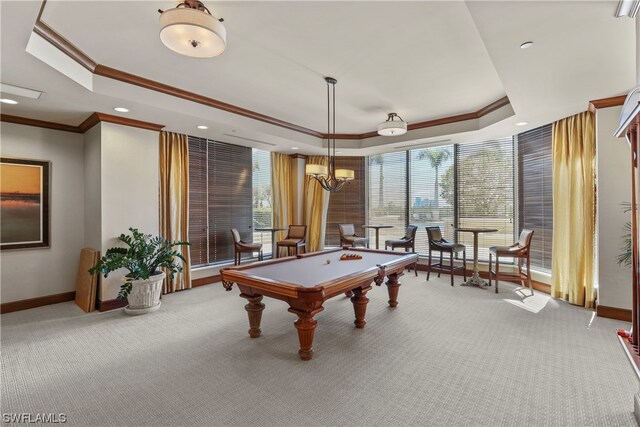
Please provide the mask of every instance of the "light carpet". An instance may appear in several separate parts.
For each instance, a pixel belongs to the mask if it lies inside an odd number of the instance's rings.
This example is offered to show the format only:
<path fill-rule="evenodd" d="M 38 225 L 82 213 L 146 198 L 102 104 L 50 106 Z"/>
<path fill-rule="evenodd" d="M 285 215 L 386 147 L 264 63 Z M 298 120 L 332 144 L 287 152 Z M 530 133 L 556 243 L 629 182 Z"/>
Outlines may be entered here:
<path fill-rule="evenodd" d="M 354 329 L 352 303 L 342 296 L 329 300 L 317 318 L 314 359 L 306 363 L 298 359 L 298 339 L 293 323 L 297 317 L 287 312 L 285 303 L 265 298 L 261 338 L 250 339 L 244 303 L 236 289 L 226 293 L 219 284 L 201 287 L 164 297 L 159 312 L 137 317 L 128 317 L 121 311 L 85 314 L 72 302 L 2 315 L 2 413 L 65 413 L 69 425 L 99 426 L 222 425 L 488 425 L 535 426 L 539 425 L 606 426 L 634 425 L 632 397 L 639 387 L 615 335 L 616 327 L 629 327 L 626 323 L 595 317 L 592 311 L 574 306 L 501 282 L 499 295 L 490 289 L 449 286 L 448 276 L 426 282 L 424 272 L 416 279 L 411 273 L 403 276 L 396 310 L 388 307 L 386 286 L 370 291 L 366 329 Z"/>

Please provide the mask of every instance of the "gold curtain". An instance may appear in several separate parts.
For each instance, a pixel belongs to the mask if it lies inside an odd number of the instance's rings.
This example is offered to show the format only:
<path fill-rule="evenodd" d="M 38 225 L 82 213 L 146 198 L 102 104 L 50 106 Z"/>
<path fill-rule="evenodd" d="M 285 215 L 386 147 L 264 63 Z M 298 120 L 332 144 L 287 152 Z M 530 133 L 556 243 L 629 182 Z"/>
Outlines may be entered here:
<path fill-rule="evenodd" d="M 596 192 L 595 169 L 595 122 L 594 115 L 588 111 L 554 122 L 552 135 L 553 167 L 553 228 L 551 293 L 553 297 L 564 299 L 571 303 L 589 308 L 593 307 L 595 302 L 594 275 L 595 221 Z"/>
<path fill-rule="evenodd" d="M 186 135 L 167 132 L 160 132 L 160 232 L 162 237 L 169 241 L 188 241 L 188 207 L 189 169 L 188 140 Z M 181 252 L 186 261 L 183 267 L 183 272 L 176 274 L 173 280 L 169 280 L 168 273 L 163 285 L 163 293 L 169 293 L 179 290 L 191 288 L 190 264 L 190 255 L 189 246 L 184 245 L 175 248 Z"/>
<path fill-rule="evenodd" d="M 307 237 L 306 248 L 308 252 L 313 252 L 324 249 L 324 240 L 325 236 L 326 222 L 329 200 L 329 192 L 323 189 L 316 179 L 309 176 L 305 176 L 304 197 L 304 216 L 307 227 Z M 328 158 L 325 156 L 309 156 L 306 160 L 307 163 L 328 166 Z"/>
<path fill-rule="evenodd" d="M 285 154 L 273 152 L 271 154 L 272 182 L 273 208 L 273 227 L 287 229 L 292 222 L 294 215 L 294 196 L 292 188 L 292 183 L 294 178 L 292 170 L 291 156 Z M 277 234 L 275 239 L 278 240 Z"/>

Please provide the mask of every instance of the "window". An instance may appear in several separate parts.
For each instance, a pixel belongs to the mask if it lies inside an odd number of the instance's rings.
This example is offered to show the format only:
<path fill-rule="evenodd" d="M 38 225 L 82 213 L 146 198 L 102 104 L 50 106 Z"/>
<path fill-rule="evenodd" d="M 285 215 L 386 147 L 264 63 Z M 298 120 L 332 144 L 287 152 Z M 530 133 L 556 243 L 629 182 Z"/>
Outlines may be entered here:
<path fill-rule="evenodd" d="M 538 270 L 550 273 L 552 266 L 552 237 L 553 233 L 552 182 L 552 125 L 548 125 L 517 135 L 518 163 L 519 203 L 518 207 L 519 229 L 528 228 L 534 230 L 531 252 L 531 265 Z"/>
<path fill-rule="evenodd" d="M 454 206 L 452 202 L 445 199 L 442 184 L 442 177 L 453 172 L 454 149 L 453 145 L 436 147 L 410 151 L 409 164 L 410 175 L 409 184 L 409 223 L 418 226 L 416 237 L 416 251 L 420 253 L 428 253 L 428 239 L 425 226 L 439 226 L 443 232 L 443 237 L 449 241 L 453 241 Z"/>
<path fill-rule="evenodd" d="M 266 255 L 272 250 L 271 233 L 265 232 L 257 232 L 256 229 L 272 227 L 272 197 L 271 174 L 271 153 L 266 151 L 253 149 L 252 154 L 252 189 L 253 228 L 253 241 L 258 242 L 263 244 L 263 250 Z"/>
<path fill-rule="evenodd" d="M 392 229 L 381 230 L 381 240 L 401 237 L 407 224 L 417 225 L 416 251 L 423 254 L 428 253 L 428 240 L 425 229 L 428 224 L 440 226 L 446 239 L 462 243 L 473 249 L 473 233 L 454 233 L 454 226 L 493 228 L 499 232 L 479 234 L 479 260 L 488 260 L 488 247 L 496 245 L 511 245 L 515 240 L 516 226 L 515 222 L 514 151 L 513 137 L 470 144 L 448 145 L 368 157 L 368 222 L 393 225 Z"/>
<path fill-rule="evenodd" d="M 191 243 L 192 266 L 224 262 L 233 259 L 234 247 L 230 229 L 237 228 L 245 241 L 252 241 L 251 229 L 252 223 L 252 150 L 248 148 L 189 136 L 190 177 L 189 192 L 189 239 Z"/>
<path fill-rule="evenodd" d="M 340 242 L 338 224 L 354 224 L 357 236 L 365 236 L 365 231 L 361 226 L 366 224 L 365 213 L 365 157 L 336 157 L 336 167 L 354 170 L 355 174 L 355 179 L 348 183 L 339 191 L 330 194 L 325 235 L 325 246 L 339 246 Z"/>
<path fill-rule="evenodd" d="M 488 261 L 490 246 L 507 246 L 513 244 L 515 231 L 514 218 L 514 152 L 513 137 L 478 143 L 456 145 L 455 154 L 456 174 L 455 196 L 451 190 L 453 183 L 450 176 L 444 177 L 446 189 L 445 198 L 451 202 L 455 199 L 457 204 L 457 226 L 497 229 L 495 233 L 480 233 L 478 239 L 478 259 Z M 458 232 L 457 241 L 473 249 L 473 233 Z"/>
<path fill-rule="evenodd" d="M 368 224 L 381 224 L 394 226 L 394 228 L 380 229 L 380 239 L 381 247 L 384 248 L 384 241 L 388 239 L 397 239 L 404 235 L 407 222 L 407 160 L 408 152 L 401 152 L 373 155 L 368 158 L 368 181 L 369 185 L 368 204 Z M 375 234 L 370 230 L 369 237 L 371 246 L 375 245 Z"/>

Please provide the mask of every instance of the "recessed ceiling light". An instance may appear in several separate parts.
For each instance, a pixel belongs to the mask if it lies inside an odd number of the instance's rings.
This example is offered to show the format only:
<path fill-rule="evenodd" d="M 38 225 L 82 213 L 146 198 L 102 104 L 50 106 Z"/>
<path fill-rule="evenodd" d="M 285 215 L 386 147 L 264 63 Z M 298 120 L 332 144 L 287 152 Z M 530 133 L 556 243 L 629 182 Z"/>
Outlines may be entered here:
<path fill-rule="evenodd" d="M 14 105 L 19 103 L 13 99 L 3 98 L 1 100 L 0 98 L 0 102 L 7 104 L 9 104 Z"/>
<path fill-rule="evenodd" d="M 296 146 L 294 146 L 290 148 L 293 150 L 297 150 L 300 148 Z"/>
<path fill-rule="evenodd" d="M 519 126 L 523 126 L 528 125 L 528 122 L 526 121 L 521 121 L 523 122 L 518 122 L 514 125 Z"/>
<path fill-rule="evenodd" d="M 209 129 L 208 128 L 208 126 L 202 125 L 198 125 L 197 128 L 203 130 Z"/>
<path fill-rule="evenodd" d="M 527 49 L 533 45 L 533 43 L 532 41 L 529 41 L 522 43 L 520 46 L 521 49 Z"/>
<path fill-rule="evenodd" d="M 124 113 L 129 112 L 129 109 L 128 109 L 124 107 L 114 107 L 113 109 L 118 112 L 120 112 Z"/>

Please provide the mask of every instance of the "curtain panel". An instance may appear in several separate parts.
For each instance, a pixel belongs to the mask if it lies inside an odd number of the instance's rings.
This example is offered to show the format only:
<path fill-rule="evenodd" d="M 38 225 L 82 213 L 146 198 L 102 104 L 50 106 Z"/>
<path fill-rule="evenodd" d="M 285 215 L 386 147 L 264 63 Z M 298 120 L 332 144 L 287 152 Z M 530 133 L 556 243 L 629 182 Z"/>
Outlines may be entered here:
<path fill-rule="evenodd" d="M 273 205 L 272 209 L 273 221 L 273 226 L 277 228 L 288 229 L 294 216 L 294 196 L 292 188 L 292 183 L 294 179 L 292 168 L 291 157 L 286 154 L 271 152 L 272 188 Z"/>
<path fill-rule="evenodd" d="M 573 304 L 590 308 L 594 306 L 596 296 L 594 286 L 595 217 L 596 197 L 595 162 L 596 149 L 595 144 L 595 119 L 593 114 L 588 111 L 554 122 L 552 134 L 553 168 L 553 216 L 552 277 L 551 292 L 553 297 L 561 298 Z"/>
<path fill-rule="evenodd" d="M 304 217 L 307 228 L 307 237 L 306 248 L 307 252 L 314 252 L 324 249 L 324 244 L 326 224 L 330 193 L 322 188 L 318 181 L 310 176 L 305 176 L 304 194 Z M 328 158 L 325 156 L 310 156 L 306 158 L 306 163 L 328 166 Z"/>
<path fill-rule="evenodd" d="M 160 235 L 168 241 L 188 241 L 188 227 L 189 205 L 188 201 L 189 173 L 188 137 L 184 135 L 168 132 L 161 132 L 159 141 L 160 157 Z M 182 253 L 186 261 L 183 267 L 183 272 L 175 275 L 174 279 L 170 280 L 168 274 L 163 284 L 163 293 L 170 293 L 179 290 L 191 288 L 190 261 L 190 248 L 186 245 L 175 248 Z"/>

